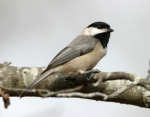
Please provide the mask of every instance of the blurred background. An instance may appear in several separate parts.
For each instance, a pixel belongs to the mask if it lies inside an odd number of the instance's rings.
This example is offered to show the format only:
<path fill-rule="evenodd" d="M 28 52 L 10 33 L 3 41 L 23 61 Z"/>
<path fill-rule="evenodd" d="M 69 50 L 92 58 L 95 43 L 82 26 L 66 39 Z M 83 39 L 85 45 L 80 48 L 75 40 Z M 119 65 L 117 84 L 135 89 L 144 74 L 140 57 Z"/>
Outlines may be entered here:
<path fill-rule="evenodd" d="M 110 24 L 115 31 L 112 33 L 108 49 L 108 55 L 95 67 L 103 71 L 121 71 L 130 72 L 142 77 L 146 76 L 148 68 L 148 61 L 150 58 L 149 50 L 150 50 L 150 1 L 148 0 L 77 0 L 28 0 L 0 0 L 0 63 L 7 61 L 11 61 L 12 65 L 21 66 L 47 66 L 51 59 L 64 47 L 71 41 L 89 24 L 96 21 L 104 21 Z M 83 116 L 90 117 L 121 117 L 149 117 L 150 113 L 150 110 L 134 106 L 107 102 L 95 101 L 84 99 L 68 99 L 60 98 L 62 99 L 50 98 L 46 99 L 36 98 L 25 98 L 21 99 L 17 98 L 11 98 L 11 105 L 8 109 L 4 109 L 1 97 L 0 99 L 0 117 L 34 117 L 32 116 L 41 117 L 85 117 Z"/>

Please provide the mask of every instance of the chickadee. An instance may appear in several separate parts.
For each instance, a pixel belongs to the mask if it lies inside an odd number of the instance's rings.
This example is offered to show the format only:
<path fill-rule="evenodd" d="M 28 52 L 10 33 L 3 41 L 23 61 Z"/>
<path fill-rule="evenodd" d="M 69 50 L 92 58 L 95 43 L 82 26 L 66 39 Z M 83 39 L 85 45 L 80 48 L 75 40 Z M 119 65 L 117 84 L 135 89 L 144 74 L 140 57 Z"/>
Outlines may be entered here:
<path fill-rule="evenodd" d="M 75 38 L 72 42 L 59 52 L 52 60 L 48 66 L 32 83 L 28 88 L 28 89 L 32 88 L 43 80 L 47 78 L 49 76 L 55 73 L 69 74 L 76 75 L 80 74 L 92 69 L 106 54 L 107 52 L 107 47 L 109 40 L 111 31 L 112 33 L 113 31 L 114 30 L 110 28 L 110 25 L 104 22 L 94 22 L 88 26 L 82 31 L 80 35 Z"/>

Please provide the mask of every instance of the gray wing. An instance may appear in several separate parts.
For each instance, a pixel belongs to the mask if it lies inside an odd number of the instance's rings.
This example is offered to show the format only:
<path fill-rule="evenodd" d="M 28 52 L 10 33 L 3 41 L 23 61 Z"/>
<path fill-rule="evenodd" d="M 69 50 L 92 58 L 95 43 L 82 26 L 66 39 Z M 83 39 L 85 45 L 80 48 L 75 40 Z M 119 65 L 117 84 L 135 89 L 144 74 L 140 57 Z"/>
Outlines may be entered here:
<path fill-rule="evenodd" d="M 69 45 L 62 50 L 56 55 L 48 66 L 42 73 L 42 74 L 51 69 L 52 68 L 56 67 L 69 61 L 79 56 L 83 56 L 82 55 L 87 53 L 93 50 L 96 44 L 96 43 L 98 40 L 92 38 L 94 37 L 86 36 L 78 36 L 77 38 L 72 41 Z"/>

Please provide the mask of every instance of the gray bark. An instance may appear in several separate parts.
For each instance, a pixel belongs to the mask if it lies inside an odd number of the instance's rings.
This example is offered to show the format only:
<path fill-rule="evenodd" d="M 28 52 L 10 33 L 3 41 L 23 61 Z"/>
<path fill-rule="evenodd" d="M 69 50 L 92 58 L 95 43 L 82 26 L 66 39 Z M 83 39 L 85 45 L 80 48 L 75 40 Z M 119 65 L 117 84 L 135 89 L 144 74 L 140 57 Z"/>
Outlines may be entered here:
<path fill-rule="evenodd" d="M 136 76 L 130 73 L 120 72 L 104 72 L 94 73 L 87 78 L 87 76 L 78 76 L 74 77 L 68 76 L 64 76 L 61 74 L 56 74 L 43 81 L 37 86 L 33 89 L 25 89 L 26 87 L 30 85 L 35 78 L 44 70 L 44 67 L 22 67 L 10 66 L 7 62 L 3 64 L 0 64 L 0 86 L 1 90 L 8 94 L 9 94 L 10 98 L 12 96 L 16 96 L 18 97 L 21 92 L 25 90 L 24 96 L 50 97 L 71 97 L 86 98 L 101 101 L 108 101 L 121 103 L 126 104 L 136 105 L 142 107 L 149 108 L 150 106 L 150 80 L 139 77 Z M 0 95 L 4 97 L 2 94 Z"/>

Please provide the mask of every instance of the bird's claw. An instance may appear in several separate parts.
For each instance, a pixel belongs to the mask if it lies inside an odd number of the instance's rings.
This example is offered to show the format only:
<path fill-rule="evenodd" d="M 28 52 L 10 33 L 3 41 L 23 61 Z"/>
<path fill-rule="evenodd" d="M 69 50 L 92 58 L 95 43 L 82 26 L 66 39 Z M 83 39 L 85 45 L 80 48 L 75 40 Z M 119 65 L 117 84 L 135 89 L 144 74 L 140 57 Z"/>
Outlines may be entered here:
<path fill-rule="evenodd" d="M 88 81 L 89 80 L 93 79 L 94 75 L 93 73 L 99 73 L 101 71 L 97 69 L 93 69 L 93 70 L 86 71 L 82 74 L 86 77 L 87 77 Z"/>

